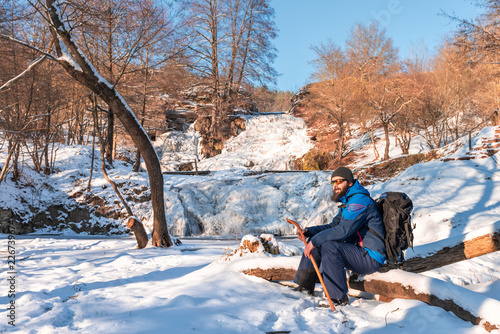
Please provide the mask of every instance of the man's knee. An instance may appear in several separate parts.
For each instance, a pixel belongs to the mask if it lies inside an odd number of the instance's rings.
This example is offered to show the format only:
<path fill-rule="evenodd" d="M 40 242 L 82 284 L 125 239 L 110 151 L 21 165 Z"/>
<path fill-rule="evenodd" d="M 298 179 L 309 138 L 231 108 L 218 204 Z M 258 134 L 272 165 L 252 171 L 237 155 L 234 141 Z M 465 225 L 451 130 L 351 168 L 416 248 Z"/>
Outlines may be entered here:
<path fill-rule="evenodd" d="M 328 241 L 330 242 L 326 242 L 321 245 L 321 253 L 325 255 L 328 254 L 339 254 L 340 244 L 340 242 L 336 241 Z"/>

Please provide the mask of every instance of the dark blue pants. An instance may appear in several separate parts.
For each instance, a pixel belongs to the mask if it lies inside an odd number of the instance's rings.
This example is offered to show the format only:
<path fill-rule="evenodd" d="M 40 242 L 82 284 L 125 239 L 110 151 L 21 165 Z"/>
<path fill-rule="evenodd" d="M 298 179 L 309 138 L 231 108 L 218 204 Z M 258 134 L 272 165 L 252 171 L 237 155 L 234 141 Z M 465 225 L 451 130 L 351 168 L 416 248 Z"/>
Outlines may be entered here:
<path fill-rule="evenodd" d="M 331 298 L 334 299 L 341 299 L 347 296 L 348 289 L 345 268 L 362 275 L 374 273 L 381 267 L 381 264 L 368 255 L 368 253 L 365 249 L 354 244 L 334 241 L 327 241 L 320 246 L 313 249 L 312 253 L 316 263 L 322 270 L 323 280 Z M 295 279 L 296 283 L 309 290 L 314 288 L 316 273 L 311 260 L 302 255 Z"/>

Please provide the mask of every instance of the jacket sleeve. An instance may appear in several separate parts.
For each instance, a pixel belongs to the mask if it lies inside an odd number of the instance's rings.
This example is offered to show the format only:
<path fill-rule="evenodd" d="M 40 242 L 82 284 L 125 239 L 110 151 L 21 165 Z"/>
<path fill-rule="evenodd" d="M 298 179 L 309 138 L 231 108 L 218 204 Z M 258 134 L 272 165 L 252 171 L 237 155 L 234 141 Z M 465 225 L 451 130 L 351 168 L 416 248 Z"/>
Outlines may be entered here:
<path fill-rule="evenodd" d="M 351 199 L 346 207 L 341 209 L 341 211 L 336 218 L 339 217 L 339 224 L 327 229 L 320 231 L 312 237 L 311 241 L 316 248 L 326 241 L 344 241 L 354 234 L 362 225 L 366 223 L 368 205 L 367 196 L 361 195 L 354 195 Z"/>
<path fill-rule="evenodd" d="M 325 230 L 330 229 L 335 226 L 339 224 L 339 223 L 341 219 L 340 211 L 332 220 L 329 224 L 316 226 L 308 227 L 307 228 L 307 233 L 304 235 L 307 237 L 312 237 L 321 232 Z"/>

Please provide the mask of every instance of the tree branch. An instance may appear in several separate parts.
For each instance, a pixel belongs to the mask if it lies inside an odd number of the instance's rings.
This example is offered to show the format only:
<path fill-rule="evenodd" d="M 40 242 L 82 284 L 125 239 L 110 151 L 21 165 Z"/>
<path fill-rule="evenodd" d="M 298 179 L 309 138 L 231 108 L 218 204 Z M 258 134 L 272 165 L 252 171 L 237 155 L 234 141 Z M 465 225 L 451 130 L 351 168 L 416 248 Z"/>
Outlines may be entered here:
<path fill-rule="evenodd" d="M 0 39 L 16 43 L 36 51 L 36 52 L 40 53 L 46 57 L 47 58 L 54 61 L 58 61 L 57 57 L 49 53 L 29 44 L 28 43 L 23 41 L 4 34 L 0 33 Z"/>
<path fill-rule="evenodd" d="M 26 74 L 33 68 L 43 62 L 47 57 L 46 55 L 42 55 L 37 58 L 31 62 L 31 64 L 21 73 L 17 76 L 11 79 L 3 85 L 0 88 L 0 92 L 7 88 L 13 83 L 24 76 Z"/>

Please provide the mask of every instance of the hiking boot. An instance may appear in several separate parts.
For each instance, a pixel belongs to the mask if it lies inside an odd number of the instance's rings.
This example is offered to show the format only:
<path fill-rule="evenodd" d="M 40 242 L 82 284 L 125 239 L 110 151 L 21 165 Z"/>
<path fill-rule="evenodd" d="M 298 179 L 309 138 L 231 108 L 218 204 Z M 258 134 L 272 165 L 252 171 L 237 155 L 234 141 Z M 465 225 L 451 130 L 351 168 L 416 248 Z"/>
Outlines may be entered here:
<path fill-rule="evenodd" d="M 307 268 L 298 271 L 295 282 L 299 285 L 298 286 L 295 290 L 301 292 L 305 289 L 309 295 L 314 295 L 314 291 L 316 283 L 317 280 L 319 284 L 319 280 L 318 277 L 314 268 Z"/>
<path fill-rule="evenodd" d="M 347 296 L 341 299 L 332 299 L 333 304 L 337 306 L 344 306 L 348 304 L 349 302 L 349 297 Z"/>

